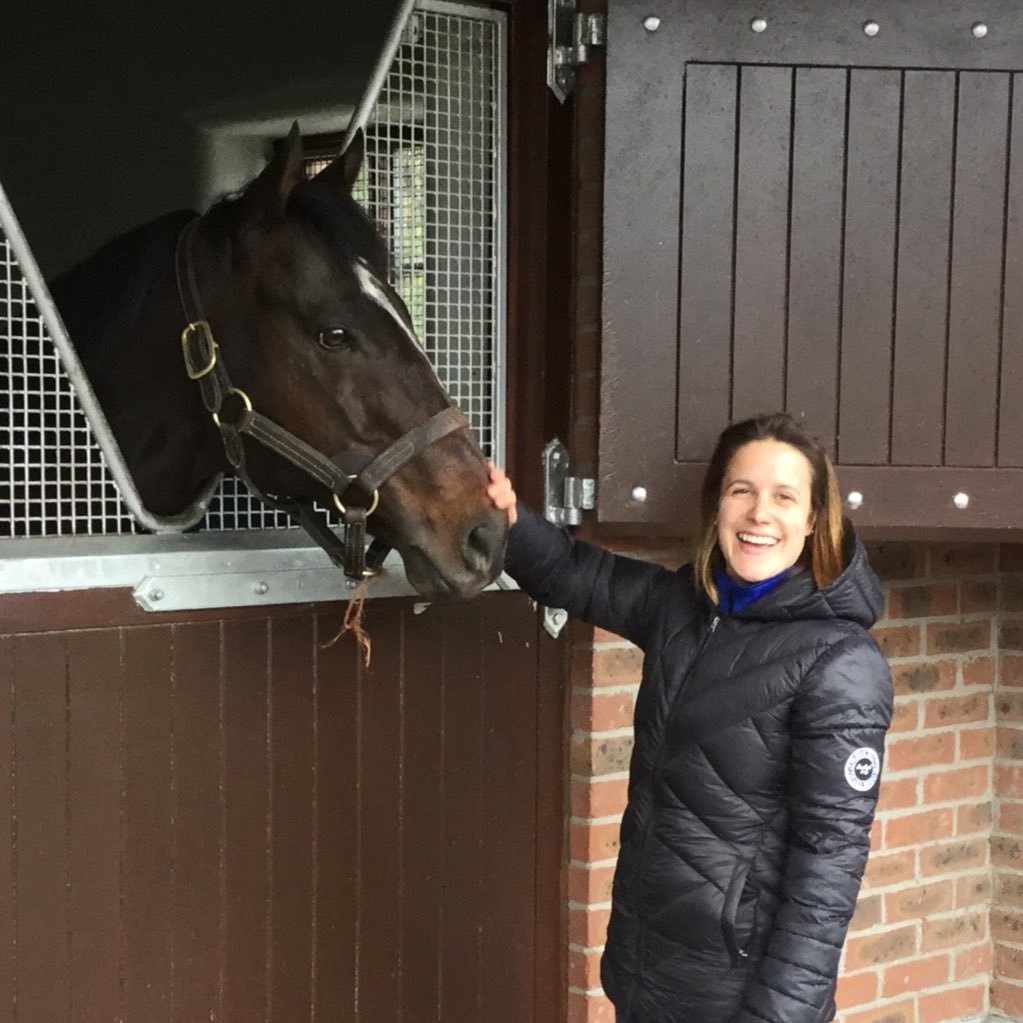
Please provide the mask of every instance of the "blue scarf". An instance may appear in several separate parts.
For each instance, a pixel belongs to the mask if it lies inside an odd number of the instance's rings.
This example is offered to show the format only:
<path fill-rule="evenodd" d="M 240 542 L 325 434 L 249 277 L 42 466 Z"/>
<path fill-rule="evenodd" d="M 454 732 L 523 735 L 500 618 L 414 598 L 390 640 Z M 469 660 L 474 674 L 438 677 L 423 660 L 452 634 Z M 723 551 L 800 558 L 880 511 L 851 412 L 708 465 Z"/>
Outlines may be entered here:
<path fill-rule="evenodd" d="M 724 570 L 715 568 L 713 572 L 719 595 L 718 606 L 722 612 L 733 613 L 741 611 L 762 596 L 776 588 L 792 571 L 792 566 L 774 576 L 762 581 L 751 583 L 741 582 L 734 579 Z"/>

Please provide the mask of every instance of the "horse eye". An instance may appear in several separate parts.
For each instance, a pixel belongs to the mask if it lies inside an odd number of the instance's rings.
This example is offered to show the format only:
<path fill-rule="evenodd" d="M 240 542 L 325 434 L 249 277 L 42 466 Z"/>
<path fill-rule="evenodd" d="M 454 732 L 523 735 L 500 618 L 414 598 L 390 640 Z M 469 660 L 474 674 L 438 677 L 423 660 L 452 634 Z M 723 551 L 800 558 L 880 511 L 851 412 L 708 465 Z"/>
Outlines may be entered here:
<path fill-rule="evenodd" d="M 335 349 L 343 347 L 349 344 L 351 339 L 348 331 L 343 326 L 332 326 L 334 327 L 325 328 L 320 331 L 317 339 L 319 344 L 326 349 Z"/>

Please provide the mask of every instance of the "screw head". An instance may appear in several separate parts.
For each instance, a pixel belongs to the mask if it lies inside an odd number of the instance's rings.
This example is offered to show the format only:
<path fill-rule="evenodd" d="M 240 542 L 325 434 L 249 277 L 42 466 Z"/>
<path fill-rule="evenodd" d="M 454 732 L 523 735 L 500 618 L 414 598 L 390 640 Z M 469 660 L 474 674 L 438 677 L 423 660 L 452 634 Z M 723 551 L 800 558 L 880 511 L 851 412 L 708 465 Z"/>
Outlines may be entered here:
<path fill-rule="evenodd" d="M 154 588 L 149 595 L 149 599 L 154 602 L 160 602 L 164 597 L 164 591 L 158 588 Z"/>
<path fill-rule="evenodd" d="M 750 25 L 751 30 L 756 33 L 761 33 L 765 31 L 767 27 L 767 22 L 766 18 L 760 17 L 756 17 L 751 20 Z"/>
<path fill-rule="evenodd" d="M 865 35 L 872 38 L 878 34 L 880 30 L 878 22 L 871 20 L 864 23 L 863 27 L 863 31 Z"/>
<path fill-rule="evenodd" d="M 852 491 L 847 495 L 846 502 L 849 508 L 854 510 L 861 507 L 864 499 L 862 493 L 858 491 Z"/>
<path fill-rule="evenodd" d="M 958 492 L 953 497 L 952 502 L 955 508 L 962 510 L 966 509 L 969 505 L 970 500 L 969 495 L 963 492 Z"/>
<path fill-rule="evenodd" d="M 269 585 L 265 581 L 261 581 L 256 583 L 254 587 L 254 592 L 259 595 L 265 595 L 269 590 Z"/>
<path fill-rule="evenodd" d="M 636 486 L 632 488 L 630 496 L 632 500 L 638 503 L 644 503 L 647 499 L 648 493 L 646 488 L 642 486 Z"/>
<path fill-rule="evenodd" d="M 643 27 L 649 32 L 655 32 L 661 27 L 661 18 L 654 15 L 652 15 L 645 18 L 643 22 Z"/>

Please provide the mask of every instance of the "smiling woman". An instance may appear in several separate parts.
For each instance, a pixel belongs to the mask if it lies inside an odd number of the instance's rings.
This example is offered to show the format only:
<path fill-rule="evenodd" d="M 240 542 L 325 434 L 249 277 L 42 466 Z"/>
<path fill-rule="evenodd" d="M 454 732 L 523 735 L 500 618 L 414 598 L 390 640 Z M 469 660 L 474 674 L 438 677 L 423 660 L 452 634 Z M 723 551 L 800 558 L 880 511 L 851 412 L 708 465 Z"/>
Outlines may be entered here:
<path fill-rule="evenodd" d="M 519 502 L 502 471 L 491 469 L 491 499 L 510 516 L 507 570 L 537 601 L 567 610 L 638 645 L 645 655 L 634 720 L 635 741 L 601 979 L 621 1023 L 766 1023 L 824 1023 L 832 1018 L 839 958 L 867 858 L 892 702 L 891 672 L 868 631 L 882 607 L 881 588 L 851 527 L 844 527 L 833 468 L 822 446 L 786 413 L 734 423 L 719 438 L 702 490 L 703 533 L 696 562 L 675 572 L 612 554 L 568 537 Z"/>

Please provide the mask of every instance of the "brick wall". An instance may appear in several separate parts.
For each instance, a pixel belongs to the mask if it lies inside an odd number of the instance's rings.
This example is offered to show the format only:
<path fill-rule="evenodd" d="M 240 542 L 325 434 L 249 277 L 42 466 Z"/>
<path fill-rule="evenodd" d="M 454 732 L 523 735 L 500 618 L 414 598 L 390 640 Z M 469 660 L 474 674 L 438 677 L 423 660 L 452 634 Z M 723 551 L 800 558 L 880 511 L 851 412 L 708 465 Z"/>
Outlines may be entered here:
<path fill-rule="evenodd" d="M 867 878 L 845 953 L 839 994 L 841 1023 L 929 1023 L 1023 1016 L 1023 546 L 964 544 L 891 544 L 872 547 L 872 560 L 886 584 L 886 611 L 875 632 L 892 663 L 898 698 Z M 620 815 L 625 802 L 631 714 L 640 670 L 639 653 L 617 637 L 571 624 L 571 704 L 570 861 L 568 869 L 569 1023 L 613 1023 L 613 1014 L 599 987 L 599 956 L 605 934 Z M 575 98 L 574 305 L 573 387 L 569 444 L 578 474 L 592 474 L 596 463 L 597 387 L 599 368 L 603 122 L 603 70 L 599 61 L 581 71 Z M 588 523 L 581 530 L 609 546 L 669 565 L 688 556 L 675 541 L 622 541 Z M 585 8 L 600 11 L 605 0 L 593 0 Z"/>

